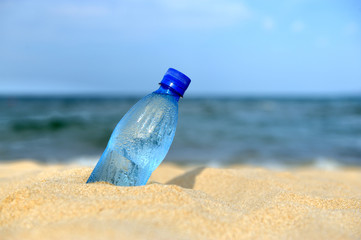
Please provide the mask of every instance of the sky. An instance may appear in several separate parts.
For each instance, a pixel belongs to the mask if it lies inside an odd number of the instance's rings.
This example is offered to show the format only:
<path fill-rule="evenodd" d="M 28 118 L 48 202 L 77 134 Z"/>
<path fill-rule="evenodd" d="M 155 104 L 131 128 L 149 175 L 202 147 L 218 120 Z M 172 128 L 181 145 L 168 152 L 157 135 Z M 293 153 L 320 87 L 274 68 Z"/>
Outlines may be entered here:
<path fill-rule="evenodd" d="M 0 94 L 30 94 L 34 95 L 73 94 L 118 95 L 144 94 L 153 91 L 169 67 L 176 68 L 191 78 L 192 82 L 187 92 L 190 96 L 235 95 L 310 95 L 361 94 L 361 2 L 357 0 L 279 0 L 275 1 L 245 0 L 166 0 L 72 1 L 20 0 L 16 1 L 0 0 Z"/>

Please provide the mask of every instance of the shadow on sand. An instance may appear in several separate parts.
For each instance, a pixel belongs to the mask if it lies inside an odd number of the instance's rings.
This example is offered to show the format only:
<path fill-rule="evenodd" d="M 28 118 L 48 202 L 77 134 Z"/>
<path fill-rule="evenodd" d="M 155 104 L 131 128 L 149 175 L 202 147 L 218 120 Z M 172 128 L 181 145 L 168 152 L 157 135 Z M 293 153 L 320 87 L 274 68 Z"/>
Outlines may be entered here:
<path fill-rule="evenodd" d="M 170 185 L 176 185 L 184 188 L 193 189 L 193 188 L 195 184 L 196 178 L 205 168 L 206 167 L 199 167 L 187 172 L 182 175 L 179 176 L 172 179 L 165 184 Z"/>

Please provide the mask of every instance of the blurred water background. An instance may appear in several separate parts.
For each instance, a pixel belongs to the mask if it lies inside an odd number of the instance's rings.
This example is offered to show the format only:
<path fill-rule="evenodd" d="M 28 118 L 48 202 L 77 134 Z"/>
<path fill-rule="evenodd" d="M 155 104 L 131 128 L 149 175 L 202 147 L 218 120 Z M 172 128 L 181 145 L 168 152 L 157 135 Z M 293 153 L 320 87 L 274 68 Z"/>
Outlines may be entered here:
<path fill-rule="evenodd" d="M 315 166 L 330 168 L 341 166 L 361 165 L 361 1 L 355 0 L 338 1 L 334 0 L 261 1 L 243 0 L 156 0 L 118 1 L 24 0 L 20 1 L 2 0 L 0 4 L 0 160 L 33 159 L 46 163 L 65 163 L 72 162 L 94 165 L 101 155 L 116 124 L 134 103 L 152 90 L 170 66 L 191 77 L 192 82 L 184 98 L 180 102 L 178 127 L 173 144 L 165 161 L 186 164 L 228 165 L 240 163 L 272 167 Z"/>
<path fill-rule="evenodd" d="M 165 161 L 181 164 L 201 164 L 221 166 L 233 164 L 248 164 L 272 167 L 303 166 L 309 165 L 327 167 L 361 165 L 361 97 L 330 97 L 318 98 L 306 97 L 302 98 L 288 97 L 262 97 L 190 98 L 186 96 L 179 104 L 179 119 L 175 139 Z M 105 148 L 113 129 L 121 118 L 141 97 L 3 97 L 0 100 L 0 161 L 19 159 L 34 159 L 47 163 L 64 163 L 73 162 L 90 165 L 95 164 Z"/>

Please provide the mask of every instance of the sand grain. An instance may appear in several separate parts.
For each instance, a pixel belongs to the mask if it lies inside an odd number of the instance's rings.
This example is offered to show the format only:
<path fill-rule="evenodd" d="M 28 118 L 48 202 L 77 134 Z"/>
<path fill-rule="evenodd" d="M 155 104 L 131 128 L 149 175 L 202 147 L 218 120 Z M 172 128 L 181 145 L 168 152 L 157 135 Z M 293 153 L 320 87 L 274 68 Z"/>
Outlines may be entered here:
<path fill-rule="evenodd" d="M 30 162 L 0 164 L 0 239 L 104 239 L 108 238 L 145 239 L 324 239 L 361 239 L 361 169 L 326 171 L 307 169 L 299 169 L 287 172 L 281 172 L 249 167 L 240 167 L 229 169 L 199 168 L 187 169 L 168 164 L 161 165 L 152 176 L 148 185 L 140 187 L 118 187 L 104 183 L 84 184 L 91 172 L 91 168 L 75 166 L 43 166 Z"/>

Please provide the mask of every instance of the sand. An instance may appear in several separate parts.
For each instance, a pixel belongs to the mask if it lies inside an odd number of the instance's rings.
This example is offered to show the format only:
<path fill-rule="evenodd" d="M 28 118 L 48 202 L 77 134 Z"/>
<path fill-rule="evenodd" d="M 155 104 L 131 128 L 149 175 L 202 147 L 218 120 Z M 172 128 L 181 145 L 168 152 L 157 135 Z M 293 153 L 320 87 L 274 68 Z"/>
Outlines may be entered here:
<path fill-rule="evenodd" d="M 241 166 L 225 169 L 194 167 L 183 168 L 169 164 L 162 164 L 153 174 L 148 185 L 140 187 L 119 187 L 104 183 L 84 184 L 93 169 L 88 167 L 74 166 L 43 166 L 30 161 L 0 164 L 0 239 L 361 239 L 361 168 L 326 171 L 311 169 L 298 169 L 286 171 L 273 171 L 260 168 Z"/>

